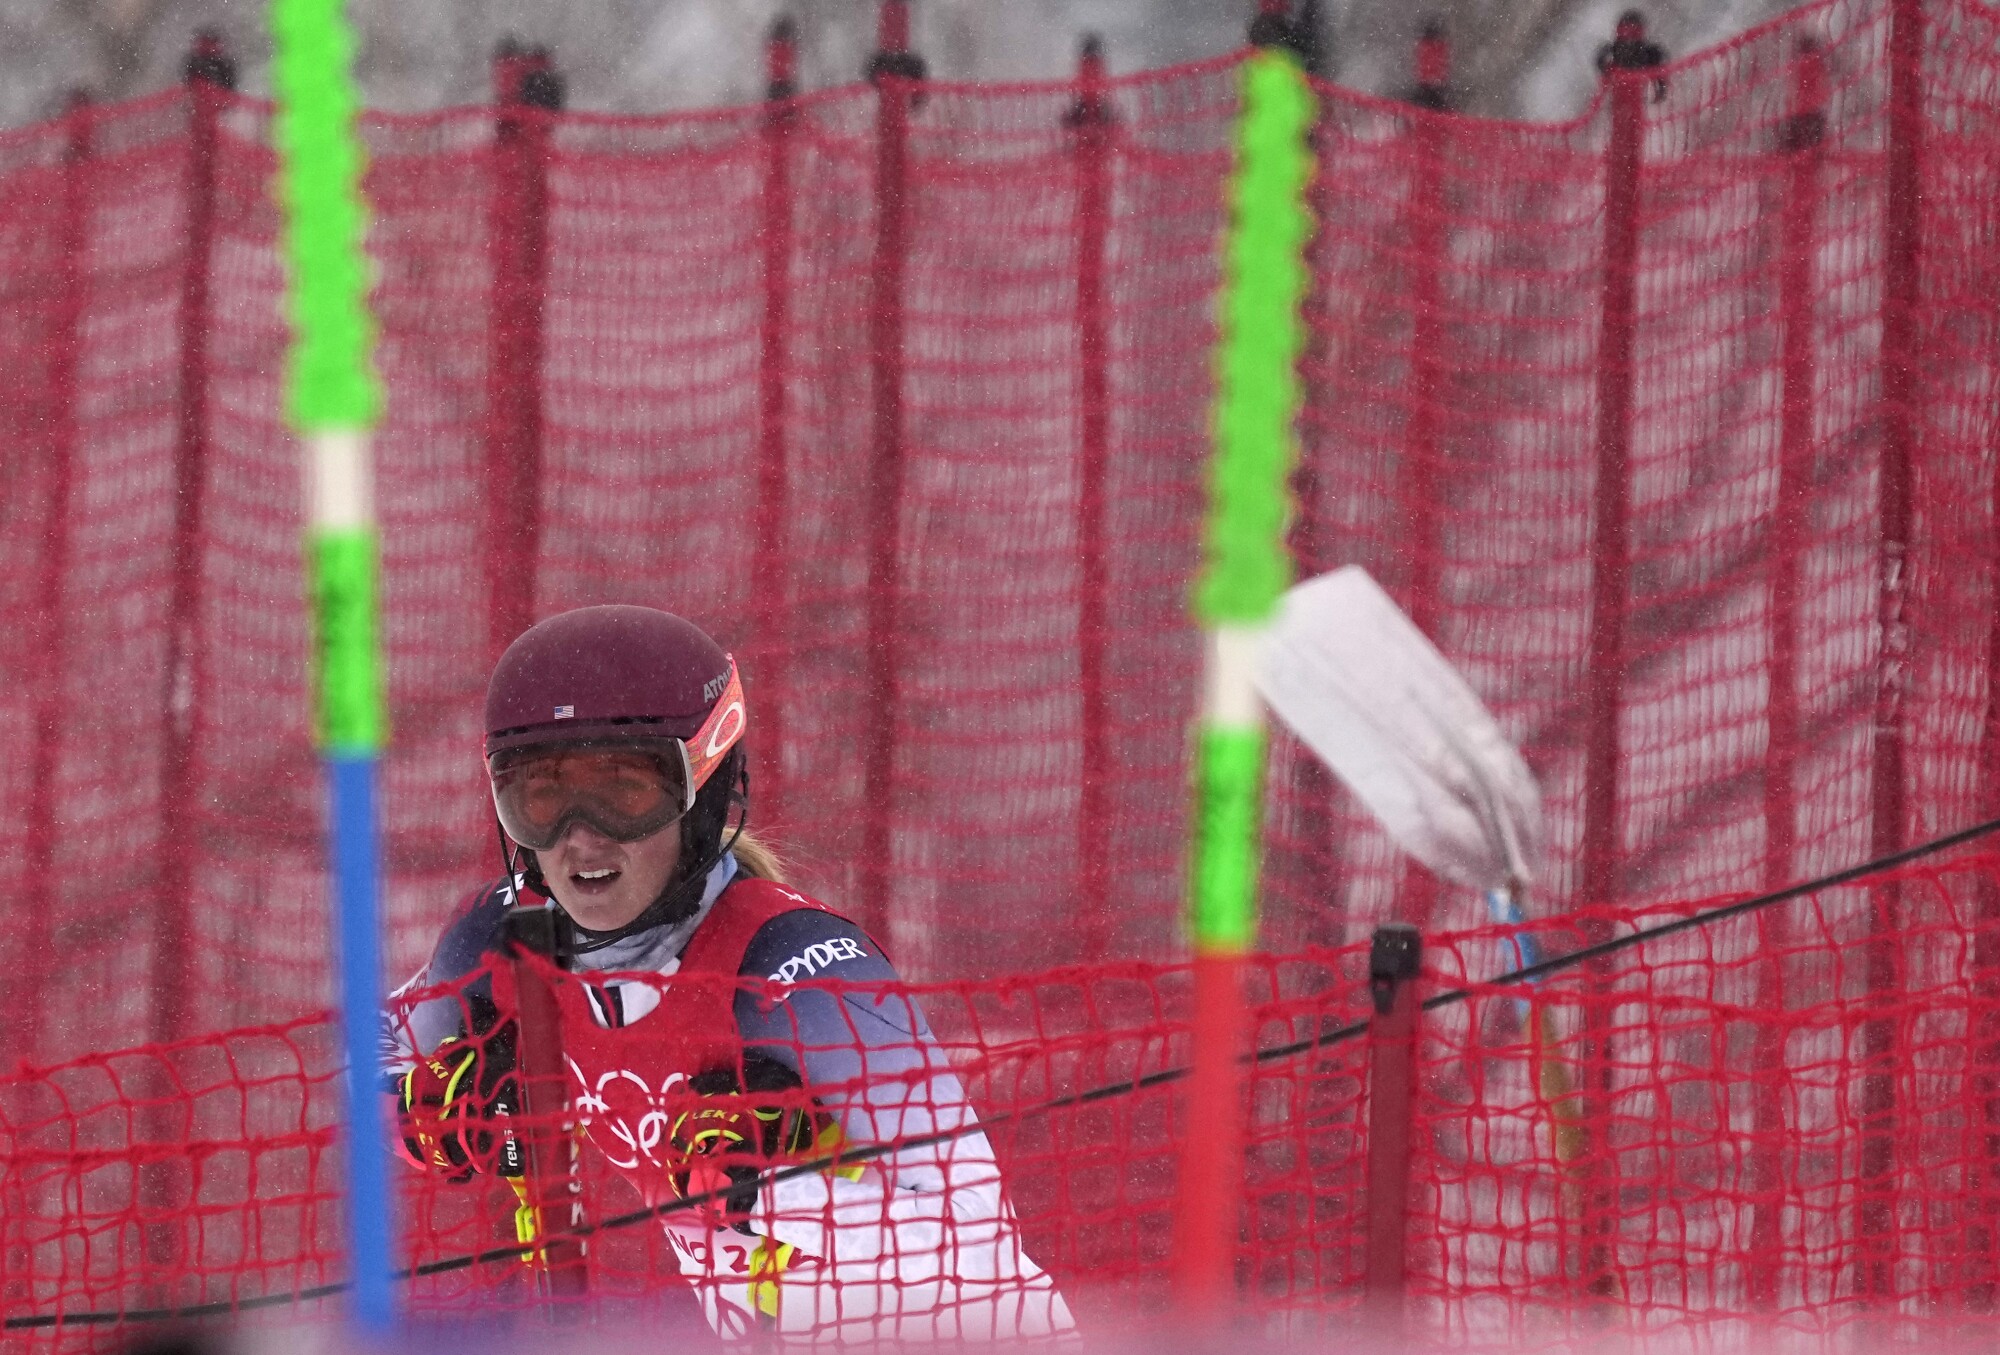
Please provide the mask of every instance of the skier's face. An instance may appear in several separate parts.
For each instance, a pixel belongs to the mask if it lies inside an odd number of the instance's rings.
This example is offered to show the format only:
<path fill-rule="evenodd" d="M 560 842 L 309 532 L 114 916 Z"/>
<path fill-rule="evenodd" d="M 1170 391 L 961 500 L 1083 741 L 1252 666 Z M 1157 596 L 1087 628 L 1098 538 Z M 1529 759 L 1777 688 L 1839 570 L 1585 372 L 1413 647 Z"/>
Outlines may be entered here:
<path fill-rule="evenodd" d="M 614 841 L 585 822 L 574 823 L 552 849 L 536 852 L 540 868 L 558 903 L 576 924 L 593 931 L 612 931 L 634 920 L 664 889 L 677 866 L 681 845 L 680 823 L 674 822 L 644 838 L 628 843 Z"/>

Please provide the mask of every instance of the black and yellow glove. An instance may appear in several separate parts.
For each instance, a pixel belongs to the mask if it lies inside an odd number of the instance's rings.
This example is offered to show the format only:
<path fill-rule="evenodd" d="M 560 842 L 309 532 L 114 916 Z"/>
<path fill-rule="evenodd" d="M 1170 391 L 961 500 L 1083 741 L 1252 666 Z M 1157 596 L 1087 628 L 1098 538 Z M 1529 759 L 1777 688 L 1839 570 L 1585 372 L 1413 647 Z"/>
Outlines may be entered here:
<path fill-rule="evenodd" d="M 512 1025 L 502 1027 L 478 1042 L 450 1037 L 417 1063 L 400 1079 L 398 1105 L 404 1150 L 416 1165 L 460 1183 L 483 1171 L 519 1179 L 525 1170 L 523 1149 L 508 1123 L 520 1103 L 513 1056 Z"/>
<path fill-rule="evenodd" d="M 680 1198 L 720 1195 L 703 1206 L 703 1212 L 714 1224 L 744 1231 L 755 1204 L 761 1174 L 764 1168 L 812 1149 L 824 1114 L 797 1096 L 783 1096 L 800 1088 L 799 1079 L 781 1064 L 753 1053 L 746 1058 L 743 1079 L 732 1069 L 701 1074 L 688 1082 L 689 1100 L 674 1113 L 667 1135 L 674 1165 L 669 1179 Z"/>

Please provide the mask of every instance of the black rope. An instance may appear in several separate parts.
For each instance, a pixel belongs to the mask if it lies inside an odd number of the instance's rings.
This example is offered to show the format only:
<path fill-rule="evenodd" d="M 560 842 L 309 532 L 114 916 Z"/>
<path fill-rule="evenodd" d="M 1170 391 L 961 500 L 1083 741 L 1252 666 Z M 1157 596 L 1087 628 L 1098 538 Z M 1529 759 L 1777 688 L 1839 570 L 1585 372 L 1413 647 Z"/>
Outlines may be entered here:
<path fill-rule="evenodd" d="M 1993 819 L 1866 863 L 1601 942 L 1491 978 L 1478 986 L 1479 990 L 1517 986 L 1666 937 L 1882 874 L 2000 831 L 2000 819 Z M 770 1185 L 911 1150 L 942 1145 L 1026 1119 L 1084 1106 L 1183 1081 L 1193 1069 L 1179 1066 L 992 1116 L 952 1129 L 813 1159 L 762 1174 L 760 1185 Z M 0 1329 L 9 1331 L 79 1325 L 184 1320 L 320 1300 L 347 1291 L 350 1282 L 337 1282 L 300 1291 L 166 1309 L 140 1309 L 6 1318 Z M 526 1250 L 653 1221 L 699 1208 L 740 1192 L 742 1185 L 731 1186 L 582 1225 L 531 1244 L 518 1242 L 398 1270 L 391 1277 L 402 1282 L 520 1257 Z M 1365 1037 L 1372 1022 L 1364 1019 L 1292 1043 L 1260 1049 L 1241 1059 L 1250 1066 L 1274 1063 Z M 1431 1011 L 1471 999 L 1477 990 L 1465 986 L 1436 994 L 1422 1002 L 1421 1011 Z"/>

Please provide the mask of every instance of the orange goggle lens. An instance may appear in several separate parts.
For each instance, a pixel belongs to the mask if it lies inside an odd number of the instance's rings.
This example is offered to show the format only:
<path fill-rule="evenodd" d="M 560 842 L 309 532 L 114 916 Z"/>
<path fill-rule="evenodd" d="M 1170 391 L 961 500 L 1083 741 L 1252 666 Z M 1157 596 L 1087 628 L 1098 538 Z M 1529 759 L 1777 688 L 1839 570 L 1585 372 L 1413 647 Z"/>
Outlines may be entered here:
<path fill-rule="evenodd" d="M 694 788 L 683 744 L 662 740 L 650 747 L 578 747 L 535 752 L 492 769 L 493 794 L 498 816 L 509 837 L 522 846 L 538 851 L 553 848 L 576 822 L 585 823 L 614 840 L 627 843 L 648 836 L 680 818 L 693 806 Z"/>

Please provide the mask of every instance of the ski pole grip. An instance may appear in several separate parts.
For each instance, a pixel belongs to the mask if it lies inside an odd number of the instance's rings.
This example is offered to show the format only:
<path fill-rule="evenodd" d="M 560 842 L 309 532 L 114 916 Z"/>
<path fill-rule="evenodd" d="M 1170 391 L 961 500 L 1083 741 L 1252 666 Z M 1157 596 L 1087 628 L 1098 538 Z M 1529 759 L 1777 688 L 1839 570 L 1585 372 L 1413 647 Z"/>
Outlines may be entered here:
<path fill-rule="evenodd" d="M 504 915 L 506 941 L 555 963 L 559 968 L 568 969 L 571 957 L 569 951 L 569 929 L 561 912 L 552 901 L 537 905 L 517 904 Z"/>
<path fill-rule="evenodd" d="M 573 1149 L 562 1122 L 568 1104 L 559 1005 L 544 968 L 530 959 L 530 955 L 564 966 L 568 958 L 566 921 L 552 901 L 538 906 L 515 905 L 503 921 L 517 994 L 518 1060 L 529 1216 L 533 1230 L 541 1237 L 570 1233 L 578 1221 L 572 1167 Z M 538 1270 L 546 1299 L 559 1311 L 582 1297 L 588 1286 L 582 1244 L 573 1235 L 552 1239 L 540 1248 Z"/>

